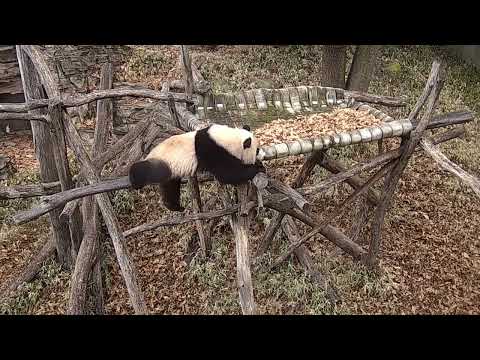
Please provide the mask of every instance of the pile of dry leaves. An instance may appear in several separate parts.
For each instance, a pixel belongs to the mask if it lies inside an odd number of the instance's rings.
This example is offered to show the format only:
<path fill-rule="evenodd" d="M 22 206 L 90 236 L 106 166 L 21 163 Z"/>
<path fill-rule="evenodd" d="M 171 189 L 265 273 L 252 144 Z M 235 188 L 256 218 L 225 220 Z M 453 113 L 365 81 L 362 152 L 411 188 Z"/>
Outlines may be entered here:
<path fill-rule="evenodd" d="M 330 112 L 324 112 L 307 115 L 303 114 L 291 119 L 278 119 L 268 123 L 255 130 L 255 135 L 259 140 L 261 145 L 268 145 L 274 143 L 289 142 L 301 139 L 307 139 L 316 138 L 325 135 L 333 135 L 333 134 L 372 126 L 381 123 L 379 119 L 365 111 L 355 110 L 347 108 L 336 108 Z"/>
<path fill-rule="evenodd" d="M 39 164 L 35 156 L 33 145 L 32 137 L 30 134 L 24 135 L 14 134 L 12 135 L 8 135 L 2 138 L 0 142 L 0 154 L 9 158 L 16 170 L 25 170 L 38 169 Z"/>

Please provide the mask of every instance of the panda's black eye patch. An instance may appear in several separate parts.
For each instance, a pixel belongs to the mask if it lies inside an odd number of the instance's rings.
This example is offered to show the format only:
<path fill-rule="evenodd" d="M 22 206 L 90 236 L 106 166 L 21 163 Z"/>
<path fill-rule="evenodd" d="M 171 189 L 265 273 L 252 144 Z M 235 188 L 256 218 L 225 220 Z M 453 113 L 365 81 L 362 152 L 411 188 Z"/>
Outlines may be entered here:
<path fill-rule="evenodd" d="M 252 140 L 253 139 L 250 138 L 246 139 L 243 143 L 243 148 L 246 149 L 251 147 Z"/>

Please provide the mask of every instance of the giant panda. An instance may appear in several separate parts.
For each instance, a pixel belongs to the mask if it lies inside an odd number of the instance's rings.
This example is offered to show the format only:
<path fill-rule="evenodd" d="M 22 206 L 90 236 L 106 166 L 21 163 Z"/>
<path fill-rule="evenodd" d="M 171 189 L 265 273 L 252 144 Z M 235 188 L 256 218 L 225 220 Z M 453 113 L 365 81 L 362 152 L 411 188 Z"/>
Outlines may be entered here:
<path fill-rule="evenodd" d="M 265 172 L 265 167 L 255 158 L 259 152 L 258 141 L 246 124 L 243 128 L 235 128 L 224 125 L 212 124 L 206 128 L 170 137 L 153 148 L 143 161 L 135 162 L 129 170 L 129 176 L 132 187 L 138 189 L 148 184 L 159 184 L 164 207 L 172 211 L 185 211 L 180 204 L 180 192 L 181 178 L 193 176 L 197 170 L 210 172 L 220 183 L 238 185 L 252 179 L 259 172 Z"/>

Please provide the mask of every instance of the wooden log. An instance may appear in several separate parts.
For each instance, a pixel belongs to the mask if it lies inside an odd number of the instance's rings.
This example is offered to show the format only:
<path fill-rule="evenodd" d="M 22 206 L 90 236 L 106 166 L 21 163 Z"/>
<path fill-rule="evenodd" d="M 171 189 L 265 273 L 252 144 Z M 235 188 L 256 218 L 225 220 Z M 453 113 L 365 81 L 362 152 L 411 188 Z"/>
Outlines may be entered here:
<path fill-rule="evenodd" d="M 84 271 L 85 273 L 81 275 L 87 280 L 91 272 L 93 280 L 93 293 L 95 304 L 95 310 L 97 314 L 104 314 L 104 303 L 103 288 L 101 272 L 101 260 L 102 258 L 99 235 L 101 229 L 97 204 L 95 203 L 93 198 L 85 198 L 85 210 L 84 217 L 87 223 L 87 233 L 83 241 L 87 242 L 86 246 L 86 251 L 82 253 L 83 259 L 87 266 L 82 269 L 81 263 L 79 271 Z M 97 111 L 92 156 L 95 157 L 104 152 L 105 152 L 108 139 L 111 129 L 113 129 L 113 103 L 111 99 L 102 99 L 97 102 Z M 112 88 L 113 84 L 113 68 L 111 63 L 107 63 L 102 66 L 99 86 L 101 90 L 107 90 Z M 75 289 L 83 293 L 79 300 L 84 302 L 75 310 L 75 302 L 71 296 L 70 310 L 75 311 L 84 310 L 85 293 L 86 289 Z M 102 171 L 102 167 L 97 167 L 98 174 L 100 175 Z"/>
<path fill-rule="evenodd" d="M 180 118 L 181 128 L 185 131 L 190 131 L 199 130 L 208 126 L 208 123 L 199 120 L 194 114 L 183 107 L 182 107 L 177 104 L 176 105 L 178 115 L 179 114 Z"/>
<path fill-rule="evenodd" d="M 405 141 L 402 153 L 396 165 L 392 170 L 385 182 L 385 186 L 381 201 L 376 210 L 375 217 L 372 224 L 372 231 L 370 244 L 367 256 L 364 259 L 365 264 L 371 268 L 377 267 L 378 263 L 377 257 L 379 250 L 381 239 L 381 232 L 386 212 L 391 202 L 397 184 L 409 160 L 427 127 L 436 104 L 442 85 L 443 79 L 440 70 L 441 63 L 435 60 L 432 66 L 431 72 L 423 93 L 409 117 L 413 119 L 419 111 L 423 104 L 421 100 L 428 99 L 427 105 L 425 113 L 411 134 L 410 138 Z"/>
<path fill-rule="evenodd" d="M 110 161 L 114 159 L 118 154 L 126 149 L 132 142 L 141 137 L 144 132 L 150 124 L 151 119 L 146 119 L 138 123 L 124 136 L 118 141 L 114 144 L 105 152 L 95 157 L 94 157 L 93 161 L 98 167 L 102 167 Z"/>
<path fill-rule="evenodd" d="M 99 194 L 104 192 L 118 190 L 127 188 L 131 186 L 128 176 L 126 176 L 121 178 L 88 185 L 81 188 L 73 189 L 64 192 L 51 195 L 42 199 L 39 205 L 29 210 L 19 212 L 11 217 L 11 221 L 18 225 L 32 220 L 63 205 L 69 201 L 90 195 Z M 315 185 L 298 189 L 296 191 L 302 195 L 307 195 L 325 190 L 331 186 L 339 183 L 363 171 L 371 170 L 377 166 L 387 162 L 400 156 L 401 150 L 397 149 L 378 156 L 368 161 L 363 162 L 342 173 L 336 174 L 321 182 Z"/>
<path fill-rule="evenodd" d="M 46 123 L 48 123 L 48 120 L 46 116 L 41 114 L 25 113 L 0 113 L 0 121 L 2 120 L 17 121 L 38 121 Z"/>
<path fill-rule="evenodd" d="M 275 190 L 285 195 L 290 198 L 297 207 L 301 210 L 308 213 L 311 212 L 311 206 L 307 200 L 303 196 L 293 189 L 287 185 L 275 179 L 267 177 L 267 175 L 263 173 L 259 173 L 256 177 L 264 177 L 268 182 L 270 188 Z"/>
<path fill-rule="evenodd" d="M 351 168 L 340 173 L 335 174 L 320 182 L 312 186 L 301 188 L 303 189 L 298 189 L 298 192 L 303 195 L 307 195 L 323 191 L 334 185 L 338 184 L 358 174 L 363 171 L 367 171 L 371 170 L 376 167 L 399 157 L 401 153 L 401 149 L 397 149 L 378 155 L 376 157 L 364 161 L 359 163 Z"/>
<path fill-rule="evenodd" d="M 430 139 L 433 145 L 437 145 L 444 142 L 457 138 L 461 137 L 465 134 L 465 130 L 463 126 L 459 127 L 445 131 L 442 133 L 435 136 Z"/>
<path fill-rule="evenodd" d="M 111 99 L 102 99 L 97 102 L 97 108 L 96 123 L 94 135 L 94 140 L 92 152 L 94 158 L 105 151 L 109 134 L 113 125 L 113 103 Z M 99 86 L 101 90 L 107 90 L 112 88 L 113 84 L 113 68 L 111 63 L 106 63 L 102 66 Z"/>
<path fill-rule="evenodd" d="M 480 198 L 480 180 L 476 177 L 468 173 L 459 166 L 450 160 L 442 153 L 438 147 L 433 144 L 430 140 L 424 138 L 420 141 L 421 146 L 429 156 L 433 158 L 437 163 L 440 167 L 456 176 L 458 178 L 464 183 L 471 188 L 474 193 Z"/>
<path fill-rule="evenodd" d="M 52 128 L 54 130 L 51 134 L 56 167 L 62 190 L 62 191 L 70 189 L 74 187 L 71 173 L 69 168 L 63 122 L 63 110 L 60 102 L 62 95 L 58 87 L 58 82 L 54 75 L 49 68 L 45 57 L 37 45 L 25 45 L 20 48 L 28 55 L 36 70 L 41 80 L 42 85 L 47 95 L 50 100 L 48 106 L 48 113 Z M 69 220 L 69 227 L 71 242 L 70 246 L 66 250 L 70 250 L 71 256 L 69 259 L 68 267 L 73 267 L 80 244 L 82 236 L 82 224 L 79 211 L 75 210 Z"/>
<path fill-rule="evenodd" d="M 367 192 L 368 189 L 376 182 L 390 171 L 396 163 L 394 159 L 393 161 L 384 166 L 359 188 L 330 213 L 326 220 L 322 221 L 317 227 L 319 229 L 323 228 L 330 224 L 334 219 L 340 215 L 347 206 L 352 204 L 355 199 L 359 196 Z M 287 259 L 293 252 L 307 240 L 319 232 L 317 231 L 312 231 L 310 236 L 305 236 L 290 245 L 288 249 L 280 256 L 276 259 L 272 265 L 272 268 L 277 266 Z"/>
<path fill-rule="evenodd" d="M 21 224 L 36 218 L 64 205 L 68 202 L 76 199 L 109 191 L 124 189 L 130 187 L 130 183 L 129 178 L 126 176 L 121 178 L 88 185 L 80 188 L 71 189 L 64 192 L 56 193 L 46 197 L 41 200 L 38 207 L 33 208 L 25 212 L 21 212 L 13 216 L 12 220 L 16 225 Z"/>
<path fill-rule="evenodd" d="M 80 199 L 76 199 L 66 204 L 60 215 L 60 220 L 64 222 L 68 222 L 73 213 L 78 207 L 80 204 Z"/>
<path fill-rule="evenodd" d="M 190 56 L 188 52 L 188 47 L 185 45 L 180 45 L 180 56 L 183 69 L 185 85 L 185 98 L 190 101 L 193 97 L 193 89 L 194 83 Z M 193 113 L 195 109 L 191 106 L 187 105 L 187 110 Z"/>
<path fill-rule="evenodd" d="M 201 95 L 205 95 L 207 93 L 211 91 L 211 86 L 208 82 L 204 81 L 205 82 L 194 81 L 193 93 Z M 183 80 L 174 80 L 170 82 L 170 86 L 171 88 L 176 90 L 185 92 L 185 81 Z M 192 72 L 193 70 L 193 63 L 192 65 Z"/>
<path fill-rule="evenodd" d="M 352 256 L 356 260 L 361 259 L 365 252 L 361 247 L 350 239 L 339 230 L 331 225 L 327 225 L 327 226 L 320 228 L 319 232 L 327 239 L 342 249 L 346 253 Z M 286 206 L 280 202 L 269 199 L 269 200 L 265 202 L 265 206 L 280 212 L 282 212 L 293 217 L 312 227 L 312 228 L 317 227 L 317 223 L 314 219 L 300 211 L 289 206 Z"/>
<path fill-rule="evenodd" d="M 243 315 L 255 315 L 257 310 L 254 298 L 253 287 L 251 276 L 248 243 L 248 216 L 240 216 L 240 214 L 232 214 L 230 217 L 230 224 L 234 235 L 236 247 L 237 273 L 237 282 L 241 307 Z M 248 200 L 248 184 L 237 185 L 237 188 L 240 208 L 246 206 L 244 205 Z"/>
<path fill-rule="evenodd" d="M 171 97 L 168 102 L 168 107 L 172 118 L 173 124 L 179 128 L 181 127 L 178 113 L 177 112 L 175 105 L 175 103 Z"/>
<path fill-rule="evenodd" d="M 407 105 L 405 97 L 394 97 L 378 95 L 370 94 L 364 92 L 347 90 L 344 93 L 346 97 L 354 98 L 356 101 L 368 103 L 372 103 L 385 106 L 396 107 L 402 107 Z"/>
<path fill-rule="evenodd" d="M 205 223 L 204 232 L 205 232 L 206 244 L 207 254 L 211 251 L 212 247 L 212 232 L 216 225 L 219 219 L 220 218 L 213 218 L 211 219 L 206 221 Z M 217 196 L 213 195 L 215 196 L 211 196 L 209 200 L 205 203 L 203 207 L 203 211 L 211 211 L 216 208 L 215 207 L 216 203 L 218 200 Z"/>
<path fill-rule="evenodd" d="M 315 228 L 308 233 L 300 238 L 290 245 L 285 253 L 280 256 L 275 260 L 274 261 L 270 267 L 270 270 L 272 270 L 282 263 L 284 260 L 302 244 L 307 240 L 312 237 L 319 233 L 321 229 L 321 226 L 316 226 Z"/>
<path fill-rule="evenodd" d="M 336 174 L 346 171 L 347 168 L 338 160 L 334 159 L 326 154 L 318 163 L 321 166 L 330 172 Z M 357 189 L 363 185 L 364 181 L 360 176 L 355 175 L 347 179 L 345 182 L 349 185 L 354 189 Z M 367 199 L 371 205 L 377 205 L 381 196 L 375 190 L 370 188 L 367 193 Z"/>
<path fill-rule="evenodd" d="M 122 233 L 112 205 L 107 195 L 103 193 L 94 196 L 102 213 L 106 225 L 113 243 L 118 262 L 127 287 L 131 302 L 136 314 L 147 314 L 147 309 L 143 294 L 139 286 L 133 263 L 125 243 L 125 239 Z M 75 154 L 87 171 L 87 179 L 90 184 L 98 182 L 99 178 L 95 172 L 95 168 L 90 159 L 88 154 L 81 144 L 81 139 L 77 131 L 71 122 L 67 121 L 65 124 L 65 129 L 70 143 Z"/>
<path fill-rule="evenodd" d="M 142 157 L 148 153 L 150 148 L 155 141 L 159 139 L 163 140 L 169 137 L 169 135 L 165 134 L 163 129 L 159 127 L 154 123 L 151 123 L 145 132 L 145 136 L 137 138 L 130 148 L 126 152 L 125 150 L 123 154 L 116 163 L 116 167 L 112 173 L 114 177 L 128 174 L 129 169 L 134 162 L 139 161 Z"/>
<path fill-rule="evenodd" d="M 74 187 L 74 185 L 70 171 L 68 162 L 63 123 L 63 114 L 62 109 L 59 103 L 51 103 L 48 109 L 48 113 L 51 125 L 54 131 L 51 134 L 55 163 L 61 186 L 62 191 L 68 190 Z M 76 255 L 80 246 L 82 235 L 82 224 L 79 217 L 79 212 L 74 212 L 68 222 L 70 233 L 71 243 L 68 244 L 63 251 L 72 254 L 67 257 L 68 261 L 67 264 L 68 268 L 73 268 L 75 261 Z M 61 219 L 61 213 L 58 218 Z"/>
<path fill-rule="evenodd" d="M 427 126 L 427 129 L 433 129 L 441 127 L 447 127 L 445 126 L 464 124 L 470 122 L 474 120 L 474 113 L 467 111 L 460 111 L 456 112 L 452 112 L 435 116 L 434 116 L 430 122 Z M 415 129 L 415 124 L 414 127 Z"/>
<path fill-rule="evenodd" d="M 89 201 L 90 209 L 86 211 L 87 217 L 85 218 L 94 223 L 87 224 L 84 235 L 77 258 L 73 274 L 71 280 L 69 301 L 67 313 L 71 315 L 79 315 L 87 313 L 86 304 L 87 286 L 90 272 L 94 264 L 95 256 L 99 242 L 96 240 L 97 236 L 97 226 L 98 216 L 94 216 L 93 213 L 94 201 Z"/>
<path fill-rule="evenodd" d="M 90 92 L 90 93 L 62 99 L 62 104 L 64 108 L 77 107 L 103 99 L 122 97 L 137 97 L 148 98 L 168 102 L 170 94 L 175 102 L 190 104 L 194 104 L 193 100 L 186 99 L 184 95 L 174 93 L 168 94 L 162 93 L 159 91 L 147 89 L 111 89 L 109 90 L 99 90 Z M 43 99 L 31 101 L 27 104 L 0 104 L 0 112 L 25 112 L 41 108 L 48 107 L 49 100 Z"/>
<path fill-rule="evenodd" d="M 307 159 L 303 165 L 293 182 L 292 187 L 295 188 L 301 187 L 306 181 L 314 168 L 324 155 L 324 152 L 318 151 L 311 154 Z M 263 255 L 264 253 L 271 244 L 272 241 L 282 222 L 284 215 L 280 212 L 275 215 L 266 230 L 264 235 L 260 241 L 260 244 L 257 250 L 256 257 Z"/>
<path fill-rule="evenodd" d="M 124 236 L 127 237 L 140 233 L 147 231 L 151 231 L 157 228 L 167 226 L 173 226 L 182 224 L 190 222 L 197 220 L 203 220 L 212 219 L 232 214 L 238 211 L 240 205 L 231 205 L 224 209 L 206 212 L 179 216 L 175 215 L 166 217 L 155 222 L 143 224 L 128 230 L 123 233 Z"/>
<path fill-rule="evenodd" d="M 58 88 L 58 82 L 55 78 L 53 74 L 48 67 L 47 62 L 41 50 L 38 45 L 22 45 L 21 47 L 24 52 L 28 55 L 40 77 L 43 86 L 47 95 L 51 99 L 61 99 L 61 94 Z"/>
<path fill-rule="evenodd" d="M 130 187 L 130 182 L 127 176 L 118 179 L 106 181 L 76 189 L 72 189 L 66 192 L 54 194 L 42 200 L 38 206 L 29 210 L 17 213 L 11 218 L 15 224 L 20 224 L 29 221 L 42 215 L 74 199 L 90 195 L 102 193 L 108 191 L 118 190 Z M 363 162 L 342 173 L 336 174 L 317 184 L 309 187 L 305 187 L 297 190 L 301 195 L 306 195 L 322 191 L 355 175 L 362 171 L 371 170 L 377 166 L 396 158 L 400 156 L 401 150 L 397 149 L 380 155 L 368 161 Z"/>
<path fill-rule="evenodd" d="M 52 140 L 49 127 L 41 122 L 35 121 L 31 123 L 34 142 L 35 153 L 40 165 L 40 175 L 42 182 L 53 182 L 58 180 L 58 175 L 56 166 Z M 39 75 L 36 71 L 33 62 L 25 53 L 20 46 L 17 46 L 17 55 L 25 97 L 27 103 L 36 99 L 41 99 L 45 97 Z M 67 266 L 70 262 L 71 253 L 65 250 L 70 248 L 71 241 L 69 229 L 67 225 L 60 222 L 59 217 L 62 209 L 55 209 L 49 215 L 56 246 L 58 260 L 60 264 Z M 44 111 L 39 110 L 32 113 L 44 115 Z"/>
<path fill-rule="evenodd" d="M 197 178 L 195 174 L 194 176 L 190 177 L 188 185 L 191 198 L 192 202 L 193 212 L 194 214 L 202 212 L 202 203 Z M 195 223 L 199 238 L 200 247 L 201 251 L 201 255 L 204 260 L 207 256 L 206 236 L 203 225 L 201 220 L 195 220 Z"/>
<path fill-rule="evenodd" d="M 50 195 L 61 191 L 60 182 L 56 182 L 35 184 L 18 185 L 9 187 L 4 186 L 0 186 L 0 200 L 12 199 L 21 198 L 26 198 L 40 196 Z"/>

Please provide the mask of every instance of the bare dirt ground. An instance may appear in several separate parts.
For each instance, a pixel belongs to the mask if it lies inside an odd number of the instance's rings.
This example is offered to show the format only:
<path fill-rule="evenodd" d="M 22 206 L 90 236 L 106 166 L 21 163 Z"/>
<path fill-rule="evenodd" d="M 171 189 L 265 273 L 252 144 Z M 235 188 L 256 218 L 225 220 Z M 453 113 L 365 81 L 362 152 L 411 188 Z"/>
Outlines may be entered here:
<path fill-rule="evenodd" d="M 387 216 L 383 234 L 381 275 L 371 274 L 317 235 L 306 244 L 314 252 L 316 265 L 332 280 L 343 301 L 334 307 L 328 303 L 322 290 L 314 286 L 294 259 L 290 259 L 274 272 L 268 272 L 263 268 L 253 274 L 255 296 L 262 314 L 480 314 L 480 202 L 471 191 L 451 176 L 438 168 L 432 160 L 418 153 L 409 164 L 400 182 L 392 208 Z M 222 220 L 214 229 L 213 254 L 207 262 L 201 263 L 195 258 L 188 264 L 187 244 L 194 231 L 193 225 L 164 228 L 129 238 L 128 242 L 150 310 L 159 314 L 240 314 L 235 281 L 235 254 L 228 223 Z M 319 83 L 319 48 L 315 46 L 270 47 L 222 46 L 214 50 L 198 48 L 194 50 L 194 59 L 203 59 L 202 72 L 218 91 L 265 86 L 315 85 Z M 408 94 L 410 105 L 406 110 L 381 109 L 396 117 L 408 112 L 423 88 L 436 49 L 421 47 L 385 47 L 371 92 L 386 95 Z M 2 223 L 7 213 L 30 207 L 32 202 L 2 201 L 0 215 L 2 222 L 0 241 L 0 283 L 17 273 L 45 240 L 49 230 L 45 217 L 14 229 Z M 36 280 L 25 286 L 16 298 L 0 305 L 0 313 L 56 314 L 64 313 L 68 298 L 69 274 L 48 261 Z M 165 78 L 178 78 L 177 53 L 171 46 L 140 47 L 125 68 L 124 79 L 158 87 Z M 448 56 L 449 68 L 439 107 L 441 112 L 468 109 L 477 111 L 480 97 L 480 72 Z M 152 186 L 140 191 L 115 193 L 114 202 L 123 230 L 156 219 L 167 213 L 160 207 L 160 197 Z M 107 314 L 133 314 L 111 244 L 107 237 L 102 248 L 106 257 L 103 265 Z M 0 151 L 10 157 L 19 171 L 7 184 L 34 182 L 38 178 L 31 141 L 24 137 L 9 137 L 0 141 Z M 454 161 L 472 173 L 480 176 L 480 128 L 477 121 L 467 126 L 467 137 L 442 145 L 442 149 Z M 332 206 L 346 197 L 348 188 L 343 185 L 312 199 L 320 216 L 327 215 Z M 268 163 L 268 170 L 280 179 L 290 178 L 302 162 L 301 157 Z M 362 216 L 371 219 L 372 209 L 362 210 L 358 203 L 336 224 L 352 237 L 355 232 L 354 223 Z M 251 246 L 253 251 L 273 212 L 260 212 L 252 228 Z M 361 146 L 331 152 L 340 158 L 362 159 L 372 151 L 372 147 Z M 287 247 L 284 240 L 277 238 L 272 254 L 265 257 L 265 264 Z M 357 235 L 361 244 L 368 242 L 369 226 Z M 310 182 L 326 176 L 326 172 L 317 170 Z M 201 187 L 202 194 L 215 191 L 211 184 Z"/>

